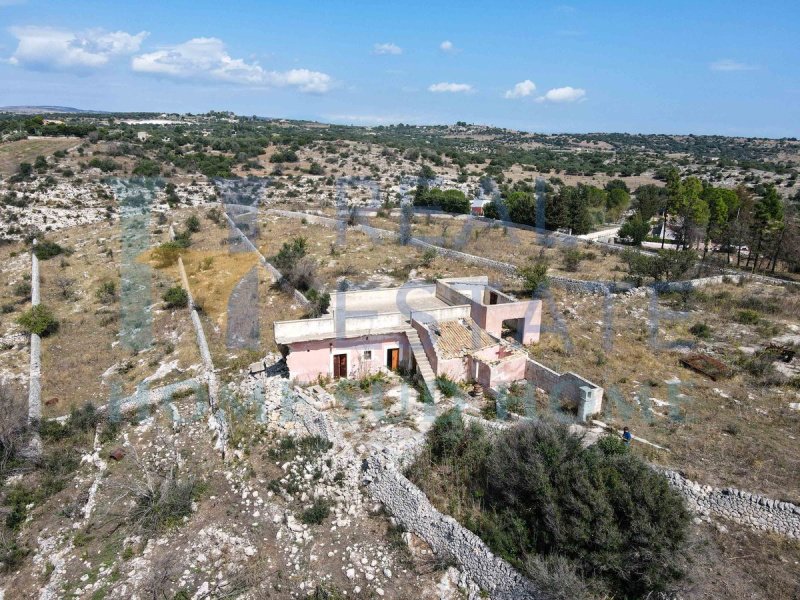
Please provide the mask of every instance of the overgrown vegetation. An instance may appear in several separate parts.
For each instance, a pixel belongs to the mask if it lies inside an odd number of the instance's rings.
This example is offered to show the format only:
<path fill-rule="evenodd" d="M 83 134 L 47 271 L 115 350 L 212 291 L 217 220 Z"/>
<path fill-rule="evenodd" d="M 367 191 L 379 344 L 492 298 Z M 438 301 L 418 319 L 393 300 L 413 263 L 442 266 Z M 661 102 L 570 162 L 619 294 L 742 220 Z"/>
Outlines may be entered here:
<path fill-rule="evenodd" d="M 18 317 L 17 322 L 26 332 L 45 337 L 54 333 L 59 329 L 59 322 L 49 307 L 43 304 L 39 304 L 34 306 Z"/>
<path fill-rule="evenodd" d="M 173 286 L 166 291 L 162 297 L 167 308 L 184 308 L 188 305 L 189 299 L 188 294 L 184 288 L 180 286 Z"/>
<path fill-rule="evenodd" d="M 430 189 L 423 185 L 421 185 L 416 188 L 413 201 L 415 206 L 437 208 L 447 212 L 459 214 L 468 214 L 470 211 L 470 202 L 461 190 L 442 190 L 435 188 Z"/>
<path fill-rule="evenodd" d="M 666 479 L 638 459 L 617 437 L 607 437 L 587 448 L 563 425 L 544 422 L 525 423 L 492 437 L 477 425 L 467 427 L 456 409 L 439 417 L 429 433 L 424 450 L 408 474 L 434 501 L 481 537 L 495 551 L 544 588 L 561 587 L 562 598 L 585 597 L 587 590 L 596 596 L 639 597 L 666 591 L 682 576 L 686 552 L 689 518 L 681 497 L 668 486 Z"/>
<path fill-rule="evenodd" d="M 540 260 L 519 268 L 518 273 L 522 279 L 523 289 L 527 294 L 535 294 L 547 286 L 548 278 L 547 279 L 548 265 L 544 260 Z"/>
<path fill-rule="evenodd" d="M 195 480 L 191 477 L 179 477 L 174 467 L 162 475 L 144 468 L 141 479 L 125 485 L 134 503 L 128 514 L 129 521 L 138 528 L 148 534 L 153 534 L 178 524 L 192 513 L 192 503 L 199 489 Z"/>
<path fill-rule="evenodd" d="M 46 240 L 37 241 L 37 244 L 33 246 L 33 252 L 39 260 L 45 260 L 59 255 L 65 252 L 64 248 L 58 244 L 54 242 Z"/>

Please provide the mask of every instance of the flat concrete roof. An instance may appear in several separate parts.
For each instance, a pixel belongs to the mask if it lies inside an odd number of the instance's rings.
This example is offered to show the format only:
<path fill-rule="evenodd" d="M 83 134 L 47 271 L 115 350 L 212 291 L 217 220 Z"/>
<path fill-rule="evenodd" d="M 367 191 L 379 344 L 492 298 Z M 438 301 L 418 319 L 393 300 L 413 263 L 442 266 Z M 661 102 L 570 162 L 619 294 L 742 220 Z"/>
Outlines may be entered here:
<path fill-rule="evenodd" d="M 339 314 L 344 311 L 346 316 L 355 316 L 368 314 L 381 313 L 401 312 L 407 314 L 411 311 L 428 310 L 444 308 L 450 306 L 438 298 L 435 293 L 435 286 L 422 286 L 418 287 L 409 287 L 338 293 L 332 296 L 329 311 Z"/>

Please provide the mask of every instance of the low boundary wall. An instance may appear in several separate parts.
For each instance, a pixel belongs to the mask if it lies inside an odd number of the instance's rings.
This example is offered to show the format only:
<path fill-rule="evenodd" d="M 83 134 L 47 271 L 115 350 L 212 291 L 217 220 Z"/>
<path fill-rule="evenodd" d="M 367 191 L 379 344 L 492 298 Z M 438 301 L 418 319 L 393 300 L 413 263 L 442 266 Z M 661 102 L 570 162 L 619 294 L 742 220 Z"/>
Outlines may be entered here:
<path fill-rule="evenodd" d="M 34 422 L 41 419 L 41 339 L 38 334 L 32 333 L 30 337 L 30 368 L 28 408 L 29 408 L 29 421 Z M 39 261 L 32 249 L 31 254 L 31 307 L 39 305 L 41 301 L 40 287 Z"/>
<path fill-rule="evenodd" d="M 209 419 L 209 425 L 217 434 L 217 448 L 225 458 L 227 443 L 227 424 L 222 410 L 217 408 L 217 404 L 219 389 L 216 373 L 207 341 L 199 314 L 196 309 L 184 265 L 181 257 L 178 257 L 178 263 L 182 284 L 188 296 L 192 324 L 196 334 L 196 338 L 204 369 L 203 377 L 207 385 L 211 415 Z M 169 231 L 170 239 L 175 239 L 174 227 L 170 224 Z"/>
<path fill-rule="evenodd" d="M 418 238 L 412 237 L 409 241 L 409 245 L 425 249 L 431 249 L 439 255 L 463 262 L 496 270 L 513 277 L 517 277 L 517 267 L 512 264 L 494 260 L 435 245 Z M 549 279 L 553 284 L 571 290 L 592 293 L 606 293 L 629 288 L 612 282 L 577 280 L 560 276 L 550 275 Z M 268 209 L 267 213 L 289 218 L 298 218 L 305 219 L 309 222 L 331 228 L 339 228 L 345 223 L 338 219 L 307 213 L 277 209 Z M 357 223 L 352 228 L 383 240 L 396 240 L 399 235 L 395 232 Z"/>
<path fill-rule="evenodd" d="M 672 486 L 681 492 L 692 510 L 701 514 L 715 514 L 763 531 L 768 531 L 796 539 L 800 539 L 800 507 L 791 503 L 771 499 L 734 488 L 715 488 L 697 483 L 685 478 L 679 472 L 668 470 L 662 470 Z"/>
<path fill-rule="evenodd" d="M 561 374 L 532 359 L 528 358 L 526 364 L 525 375 L 526 379 L 557 398 L 565 398 L 575 403 L 579 421 L 583 422 L 588 420 L 593 415 L 599 413 L 602 407 L 602 400 L 604 392 L 603 388 L 573 372 L 568 372 Z"/>
<path fill-rule="evenodd" d="M 498 270 L 510 276 L 517 276 L 517 267 L 511 264 L 469 254 L 435 245 L 413 237 L 409 241 L 409 245 L 434 250 L 438 255 L 452 258 L 464 262 Z M 778 285 L 786 284 L 800 285 L 800 282 L 787 281 L 776 278 L 730 270 L 727 274 L 691 280 L 663 283 L 650 286 L 660 292 L 687 289 L 722 281 L 726 277 L 738 277 Z M 637 287 L 624 282 L 578 280 L 562 276 L 548 275 L 549 280 L 555 285 L 567 290 L 587 293 L 606 294 L 628 291 Z M 475 216 L 468 217 L 482 222 L 534 232 L 546 237 L 551 237 L 571 242 L 588 243 L 579 237 L 563 233 L 540 229 L 530 226 Z M 289 218 L 304 218 L 309 222 L 328 227 L 338 228 L 343 226 L 344 221 L 311 213 L 306 213 L 269 208 L 266 212 Z M 397 240 L 399 234 L 395 232 L 357 223 L 353 229 L 381 239 Z M 631 248 L 598 241 L 590 241 L 592 245 L 600 246 L 616 252 Z M 639 249 L 638 252 L 651 256 L 657 254 Z"/>
<path fill-rule="evenodd" d="M 41 420 L 41 337 L 35 333 L 30 333 L 30 351 L 28 409 L 28 422 L 33 425 L 29 448 L 32 454 L 37 455 L 41 453 L 41 441 L 38 431 L 38 424 Z M 39 305 L 41 300 L 40 287 L 39 261 L 33 250 L 36 244 L 34 240 L 31 252 L 31 307 Z"/>
<path fill-rule="evenodd" d="M 258 255 L 260 262 L 269 273 L 273 283 L 279 282 L 283 277 L 282 273 L 270 263 L 246 235 L 241 230 L 235 222 L 229 215 L 226 209 L 227 205 L 223 205 L 223 212 L 232 229 L 234 229 L 240 240 L 249 248 Z M 312 304 L 301 291 L 293 288 L 293 296 L 305 309 Z"/>
<path fill-rule="evenodd" d="M 370 494 L 384 505 L 405 529 L 424 539 L 438 556 L 452 557 L 468 577 L 497 600 L 517 600 L 545 598 L 544 594 L 538 591 L 531 582 L 518 573 L 509 563 L 493 554 L 485 543 L 476 535 L 458 523 L 455 519 L 436 510 L 421 490 L 399 472 L 387 456 L 376 451 L 363 462 L 364 481 Z"/>

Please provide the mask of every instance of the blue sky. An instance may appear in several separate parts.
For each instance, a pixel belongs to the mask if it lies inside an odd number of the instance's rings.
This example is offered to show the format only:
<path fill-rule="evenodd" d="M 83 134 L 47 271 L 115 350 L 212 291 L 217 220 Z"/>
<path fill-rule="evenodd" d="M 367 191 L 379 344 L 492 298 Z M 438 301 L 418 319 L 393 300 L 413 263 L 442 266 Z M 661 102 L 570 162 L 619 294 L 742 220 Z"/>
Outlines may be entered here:
<path fill-rule="evenodd" d="M 364 124 L 477 122 L 539 132 L 621 131 L 800 137 L 800 2 L 576 2 L 364 1 L 332 2 L 164 1 L 160 2 L 0 0 L 0 105 L 43 104 L 116 111 L 204 112 L 211 109 L 269 116 Z"/>

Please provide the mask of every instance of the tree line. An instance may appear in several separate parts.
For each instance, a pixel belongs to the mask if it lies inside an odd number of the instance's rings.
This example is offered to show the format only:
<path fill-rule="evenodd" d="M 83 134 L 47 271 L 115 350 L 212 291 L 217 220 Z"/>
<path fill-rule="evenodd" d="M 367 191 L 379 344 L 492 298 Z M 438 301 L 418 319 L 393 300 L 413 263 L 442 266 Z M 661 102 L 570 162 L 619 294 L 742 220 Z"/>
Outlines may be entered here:
<path fill-rule="evenodd" d="M 501 196 L 483 206 L 484 215 L 488 218 L 499 219 L 551 230 L 563 230 L 576 235 L 587 234 L 599 225 L 619 220 L 630 205 L 631 200 L 630 191 L 624 181 L 617 179 L 611 180 L 602 188 L 585 184 L 574 186 L 563 185 L 556 177 L 557 187 L 548 183 L 539 197 L 533 186 L 523 181 L 516 182 L 511 186 L 505 185 L 501 187 Z"/>
<path fill-rule="evenodd" d="M 676 169 L 668 174 L 666 187 L 644 186 L 637 189 L 633 206 L 634 210 L 620 230 L 620 236 L 638 246 L 648 237 L 652 222 L 656 221 L 662 248 L 666 245 L 669 231 L 671 243 L 679 248 L 700 250 L 703 264 L 711 254 L 724 254 L 726 264 L 735 261 L 736 266 L 749 270 L 775 273 L 781 262 L 788 271 L 797 272 L 800 267 L 800 227 L 797 198 L 785 202 L 772 183 L 756 191 L 743 186 L 732 189 L 716 187 L 693 176 L 681 178 Z"/>

